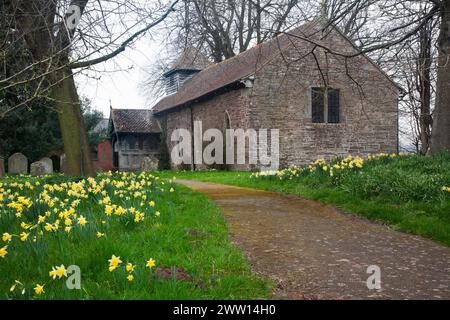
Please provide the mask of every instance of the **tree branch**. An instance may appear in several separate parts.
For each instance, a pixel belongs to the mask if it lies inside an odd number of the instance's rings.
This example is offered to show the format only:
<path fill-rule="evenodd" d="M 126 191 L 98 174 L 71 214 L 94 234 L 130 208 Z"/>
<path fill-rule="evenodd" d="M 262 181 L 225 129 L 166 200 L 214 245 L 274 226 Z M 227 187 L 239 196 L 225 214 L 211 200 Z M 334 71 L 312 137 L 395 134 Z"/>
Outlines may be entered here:
<path fill-rule="evenodd" d="M 120 45 L 117 49 L 110 53 L 101 57 L 91 60 L 73 63 L 69 64 L 69 68 L 74 69 L 84 68 L 104 62 L 116 56 L 126 50 L 127 46 L 131 43 L 138 37 L 157 25 L 164 21 L 171 12 L 175 11 L 174 7 L 175 7 L 179 0 L 175 0 L 166 12 L 158 19 L 144 28 L 140 30 L 135 33 Z"/>

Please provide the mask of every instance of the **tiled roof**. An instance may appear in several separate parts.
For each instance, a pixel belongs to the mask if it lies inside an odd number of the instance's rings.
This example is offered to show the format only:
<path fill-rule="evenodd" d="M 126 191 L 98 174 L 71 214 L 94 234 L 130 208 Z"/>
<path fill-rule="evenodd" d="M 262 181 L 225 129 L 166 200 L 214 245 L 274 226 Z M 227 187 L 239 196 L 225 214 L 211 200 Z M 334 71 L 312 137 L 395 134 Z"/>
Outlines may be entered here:
<path fill-rule="evenodd" d="M 315 19 L 312 21 L 304 24 L 286 33 L 282 33 L 266 42 L 256 46 L 230 59 L 212 65 L 200 72 L 191 79 L 175 94 L 165 97 L 158 102 L 152 109 L 155 114 L 175 108 L 187 104 L 227 86 L 243 80 L 254 74 L 263 66 L 268 63 L 284 51 L 295 45 L 296 40 L 300 38 L 312 38 L 321 29 L 322 19 Z M 366 55 L 362 54 L 365 58 L 377 68 L 396 88 L 401 89 L 377 64 Z M 358 49 L 355 44 L 340 31 L 337 27 L 333 26 L 357 51 Z"/>
<path fill-rule="evenodd" d="M 171 69 L 168 73 L 175 70 L 196 70 L 200 71 L 208 67 L 211 63 L 200 51 L 196 49 L 191 47 L 184 50 L 180 57 L 176 60 Z"/>
<path fill-rule="evenodd" d="M 292 40 L 291 35 L 296 35 L 306 37 L 311 35 L 307 33 L 316 25 L 318 20 L 314 20 L 299 27 L 291 31 L 287 34 L 283 33 L 232 58 L 226 60 L 222 62 L 211 65 L 196 75 L 188 82 L 175 94 L 166 97 L 159 101 L 152 109 L 156 114 L 176 107 L 199 98 L 226 86 L 234 83 L 254 74 L 261 67 L 292 45 Z"/>
<path fill-rule="evenodd" d="M 160 133 L 161 131 L 159 124 L 153 116 L 151 110 L 139 109 L 111 109 L 111 118 L 116 132 L 127 133 Z"/>

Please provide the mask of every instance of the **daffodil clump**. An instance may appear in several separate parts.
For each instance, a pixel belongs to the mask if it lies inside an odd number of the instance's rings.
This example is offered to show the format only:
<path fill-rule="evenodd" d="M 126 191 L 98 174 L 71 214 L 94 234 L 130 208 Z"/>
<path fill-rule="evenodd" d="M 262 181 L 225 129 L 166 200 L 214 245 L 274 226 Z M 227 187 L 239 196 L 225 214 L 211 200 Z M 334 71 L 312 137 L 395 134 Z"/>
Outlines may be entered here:
<path fill-rule="evenodd" d="M 264 171 L 252 174 L 250 178 L 275 178 L 281 180 L 291 180 L 317 173 L 321 175 L 327 176 L 335 179 L 350 172 L 358 171 L 364 168 L 365 164 L 368 162 L 380 161 L 384 159 L 393 159 L 397 157 L 403 157 L 407 154 L 392 154 L 378 153 L 380 154 L 370 155 L 365 159 L 359 156 L 355 156 L 349 155 L 344 158 L 336 158 L 328 162 L 324 159 L 319 159 L 306 166 L 299 167 L 297 166 L 292 166 L 288 168 L 277 171 Z"/>
<path fill-rule="evenodd" d="M 8 294 L 19 293 L 23 295 L 28 294 L 31 298 L 43 295 L 54 281 L 67 277 L 67 270 L 63 263 L 54 267 L 55 256 L 71 257 L 70 264 L 77 264 L 77 252 L 64 252 L 62 243 L 66 242 L 77 243 L 95 241 L 106 241 L 115 235 L 110 232 L 121 228 L 123 232 L 137 228 L 146 221 L 159 226 L 162 213 L 158 206 L 157 198 L 164 192 L 171 193 L 176 192 L 171 180 L 165 182 L 148 173 L 108 173 L 99 174 L 96 178 L 75 179 L 53 176 L 38 178 L 22 176 L 8 178 L 0 181 L 0 266 L 17 272 L 16 280 L 11 286 Z M 19 267 L 7 266 L 10 260 L 26 259 L 31 255 L 40 263 L 34 267 L 41 272 L 41 276 L 28 283 L 20 279 L 27 279 L 30 275 L 22 275 Z M 110 258 L 109 271 L 111 272 L 120 267 L 122 262 L 119 257 L 114 255 Z M 135 264 L 127 263 L 125 267 L 128 275 L 127 280 L 131 282 L 135 279 Z M 141 263 L 151 269 L 156 263 L 152 258 Z M 108 255 L 103 252 L 95 252 L 94 255 Z M 46 278 L 44 274 L 45 270 L 49 270 Z M 68 265 L 70 261 L 61 261 Z"/>

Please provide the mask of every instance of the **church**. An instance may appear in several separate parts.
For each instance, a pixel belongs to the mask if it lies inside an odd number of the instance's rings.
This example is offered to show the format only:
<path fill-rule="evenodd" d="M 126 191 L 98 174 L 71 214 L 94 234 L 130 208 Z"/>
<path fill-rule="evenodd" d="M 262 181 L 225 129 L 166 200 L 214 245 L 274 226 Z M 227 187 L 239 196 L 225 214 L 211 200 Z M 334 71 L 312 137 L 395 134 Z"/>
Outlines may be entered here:
<path fill-rule="evenodd" d="M 248 129 L 279 129 L 279 154 L 281 167 L 306 164 L 320 158 L 328 159 L 349 154 L 365 156 L 376 153 L 393 153 L 398 151 L 398 100 L 400 89 L 379 66 L 367 56 L 359 52 L 355 45 L 335 27 L 331 26 L 324 30 L 322 21 L 318 19 L 284 33 L 220 63 L 213 64 L 197 50 L 188 48 L 165 75 L 166 95 L 149 110 L 133 111 L 129 117 L 117 115 L 124 111 L 114 110 L 112 116 L 115 129 L 111 131 L 114 141 L 114 156 L 119 169 L 137 169 L 144 156 L 152 155 L 161 156 L 161 150 L 172 150 L 175 142 L 171 141 L 172 131 L 182 128 L 194 132 L 194 122 L 201 121 L 204 129 L 214 128 L 224 131 L 231 128 Z M 212 167 L 203 164 L 197 165 L 181 166 L 171 163 L 171 169 L 185 169 L 204 170 Z M 236 165 L 226 167 L 231 170 L 258 170 L 257 166 L 249 164 Z M 134 144 L 128 138 L 122 139 L 127 135 L 137 135 Z M 131 146 L 137 149 L 124 151 L 122 146 Z M 123 125 L 127 129 L 119 129 L 119 117 Z M 127 160 L 121 160 L 127 154 Z"/>

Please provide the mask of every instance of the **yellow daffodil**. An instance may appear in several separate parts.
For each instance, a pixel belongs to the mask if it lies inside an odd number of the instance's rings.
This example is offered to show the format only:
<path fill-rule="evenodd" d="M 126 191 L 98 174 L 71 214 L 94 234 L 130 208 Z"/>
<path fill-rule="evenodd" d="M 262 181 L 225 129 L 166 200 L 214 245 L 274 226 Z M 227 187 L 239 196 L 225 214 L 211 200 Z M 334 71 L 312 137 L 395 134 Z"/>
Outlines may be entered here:
<path fill-rule="evenodd" d="M 155 214 L 156 217 L 160 217 L 160 214 L 162 214 L 158 211 L 156 211 Z"/>
<path fill-rule="evenodd" d="M 60 280 L 63 276 L 65 276 L 67 277 L 67 271 L 64 266 L 65 265 L 62 265 L 56 268 L 56 277 L 57 275 Z"/>
<path fill-rule="evenodd" d="M 7 247 L 8 246 L 3 246 L 5 247 L 0 248 L 0 257 L 3 258 L 8 254 Z"/>
<path fill-rule="evenodd" d="M 130 273 L 127 277 L 127 280 L 130 282 L 134 280 L 134 276 L 131 274 Z"/>
<path fill-rule="evenodd" d="M 28 239 L 29 233 L 22 232 L 20 235 L 20 240 L 24 242 L 25 241 Z"/>
<path fill-rule="evenodd" d="M 154 207 L 155 206 L 155 202 L 154 201 L 150 201 L 149 203 L 150 207 Z"/>
<path fill-rule="evenodd" d="M 97 232 L 96 234 L 97 238 L 100 238 L 105 236 L 105 233 Z"/>
<path fill-rule="evenodd" d="M 10 242 L 12 238 L 12 236 L 8 233 L 3 233 L 2 238 L 3 241 L 6 242 Z"/>
<path fill-rule="evenodd" d="M 115 270 L 122 262 L 120 259 L 121 258 L 114 255 L 112 255 L 111 259 L 107 260 L 109 261 L 109 271 L 111 272 Z"/>
<path fill-rule="evenodd" d="M 129 272 L 133 272 L 135 268 L 135 266 L 131 263 L 127 263 L 126 267 L 126 271 Z"/>
<path fill-rule="evenodd" d="M 82 226 L 86 225 L 87 223 L 87 221 L 85 217 L 81 215 L 77 220 L 78 220 L 78 224 Z"/>
<path fill-rule="evenodd" d="M 111 215 L 113 211 L 113 207 L 109 205 L 108 204 L 105 208 L 105 213 L 108 217 L 109 216 Z"/>
<path fill-rule="evenodd" d="M 151 269 L 151 268 L 155 266 L 156 263 L 154 259 L 152 258 L 150 258 L 146 263 L 146 267 Z"/>
<path fill-rule="evenodd" d="M 37 295 L 42 295 L 40 294 L 44 293 L 44 285 L 42 285 L 36 284 L 36 288 L 35 286 L 34 290 Z"/>

